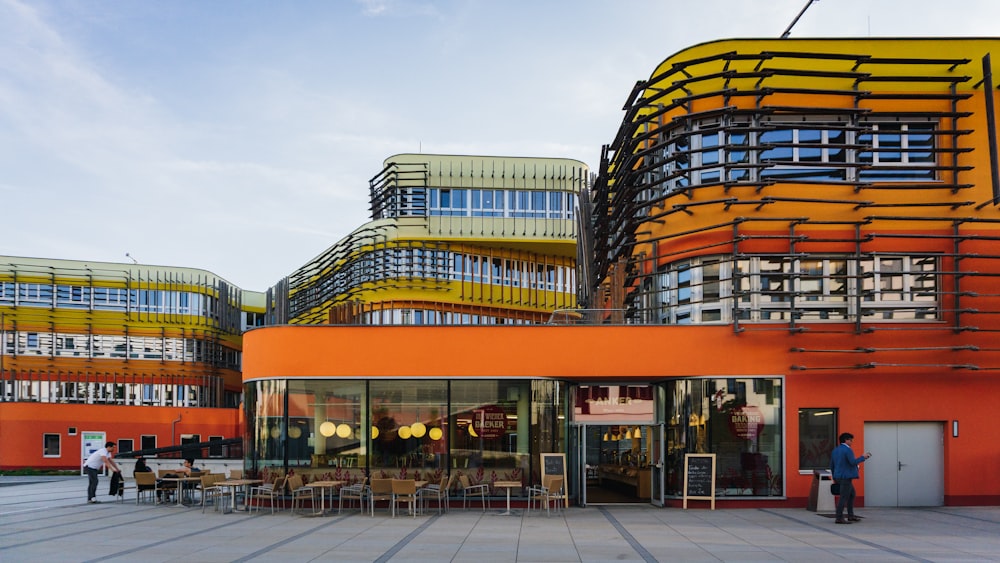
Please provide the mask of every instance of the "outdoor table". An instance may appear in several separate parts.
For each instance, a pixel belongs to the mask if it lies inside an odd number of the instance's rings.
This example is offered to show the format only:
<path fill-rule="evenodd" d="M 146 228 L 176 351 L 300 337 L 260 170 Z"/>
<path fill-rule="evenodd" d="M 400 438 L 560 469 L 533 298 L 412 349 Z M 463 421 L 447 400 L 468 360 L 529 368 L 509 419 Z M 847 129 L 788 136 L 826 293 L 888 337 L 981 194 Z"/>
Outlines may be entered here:
<path fill-rule="evenodd" d="M 175 506 L 187 506 L 182 503 L 182 499 L 184 492 L 184 483 L 201 483 L 201 477 L 164 477 L 160 480 L 167 482 L 174 482 L 176 485 L 176 491 L 177 501 Z"/>
<path fill-rule="evenodd" d="M 326 513 L 325 493 L 327 489 L 331 489 L 331 503 L 330 510 L 332 513 L 332 504 L 333 500 L 332 489 L 344 485 L 346 481 L 315 481 L 308 484 L 307 486 L 311 488 L 318 488 L 321 493 L 321 500 L 320 509 L 318 512 L 314 510 L 313 515 L 322 515 Z"/>
<path fill-rule="evenodd" d="M 511 511 L 510 504 L 510 491 L 514 488 L 521 488 L 522 486 L 521 481 L 497 481 L 492 484 L 496 488 L 502 488 L 506 489 L 506 511 L 497 514 L 503 516 L 516 515 Z"/>
<path fill-rule="evenodd" d="M 236 499 L 236 490 L 240 487 L 248 487 L 261 484 L 264 481 L 255 479 L 229 479 L 231 480 L 220 481 L 213 484 L 216 486 L 222 488 L 227 488 L 230 490 L 231 500 L 231 511 L 233 512 L 237 510 Z"/>

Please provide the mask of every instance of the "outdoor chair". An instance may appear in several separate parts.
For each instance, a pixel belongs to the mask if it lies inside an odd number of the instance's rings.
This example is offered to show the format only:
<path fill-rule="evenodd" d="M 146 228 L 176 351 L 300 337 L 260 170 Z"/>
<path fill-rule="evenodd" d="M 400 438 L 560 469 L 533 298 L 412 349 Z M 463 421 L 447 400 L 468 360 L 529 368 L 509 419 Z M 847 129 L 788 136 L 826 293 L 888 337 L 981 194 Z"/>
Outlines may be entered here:
<path fill-rule="evenodd" d="M 484 513 L 489 505 L 488 494 L 489 496 L 489 486 L 485 484 L 472 485 L 467 475 L 460 475 L 459 479 L 463 495 L 463 509 L 467 511 L 467 503 L 470 498 L 481 497 Z"/>
<path fill-rule="evenodd" d="M 449 500 L 450 502 L 450 491 L 458 474 L 452 473 L 450 477 L 443 474 L 440 483 L 436 484 L 430 484 L 419 490 L 419 495 L 423 503 L 423 510 L 426 510 L 427 501 L 436 501 L 437 503 L 439 514 L 441 514 L 442 510 L 447 511 Z"/>
<path fill-rule="evenodd" d="M 372 517 L 374 517 L 375 506 L 377 502 L 384 501 L 388 502 L 388 508 L 391 508 L 392 496 L 392 479 L 372 479 L 371 482 L 370 492 L 368 496 L 370 511 Z"/>
<path fill-rule="evenodd" d="M 392 502 L 392 516 L 395 517 L 397 512 L 397 507 L 399 503 L 408 503 L 410 511 L 414 518 L 416 516 L 419 497 L 418 497 L 415 480 L 409 479 L 393 479 L 391 483 L 392 493 L 391 504 Z"/>
<path fill-rule="evenodd" d="M 136 504 L 139 504 L 143 497 L 148 496 L 150 502 L 155 502 L 155 496 L 157 476 L 151 472 L 138 472 L 134 475 L 137 495 L 136 500 Z"/>
<path fill-rule="evenodd" d="M 339 491 L 339 500 L 338 515 L 342 512 L 345 499 L 349 506 L 354 500 L 358 501 L 359 507 L 363 514 L 365 510 L 365 504 L 370 491 L 367 485 L 367 478 L 360 483 L 341 487 Z"/>
<path fill-rule="evenodd" d="M 558 511 L 565 498 L 562 491 L 563 485 L 563 477 L 551 477 L 546 480 L 543 478 L 543 485 L 528 488 L 528 507 L 529 513 L 535 502 L 538 502 L 538 507 L 540 510 L 544 502 L 547 515 L 551 515 L 551 508 L 554 502 Z"/>
<path fill-rule="evenodd" d="M 271 509 L 271 514 L 274 514 L 277 503 L 282 500 L 287 479 L 284 477 L 278 477 L 274 483 L 250 488 L 250 493 L 246 500 L 247 506 L 252 515 L 255 505 L 259 514 L 262 501 L 267 500 Z"/>
<path fill-rule="evenodd" d="M 311 487 L 305 486 L 302 475 L 294 475 L 288 479 L 288 487 L 292 500 L 291 511 L 293 515 L 303 499 L 308 497 L 310 500 L 310 505 L 314 508 L 316 503 L 315 490 Z"/>

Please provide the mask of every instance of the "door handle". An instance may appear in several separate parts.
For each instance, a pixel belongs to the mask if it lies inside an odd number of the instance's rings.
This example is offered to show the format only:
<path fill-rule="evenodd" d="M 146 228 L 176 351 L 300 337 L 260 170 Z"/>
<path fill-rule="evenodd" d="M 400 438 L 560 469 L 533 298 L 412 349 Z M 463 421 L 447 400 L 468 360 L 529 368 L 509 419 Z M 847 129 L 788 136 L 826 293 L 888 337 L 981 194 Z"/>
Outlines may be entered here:
<path fill-rule="evenodd" d="M 898 471 L 901 471 L 902 467 L 903 467 L 906 465 L 902 463 L 898 461 L 897 460 L 898 466 Z"/>

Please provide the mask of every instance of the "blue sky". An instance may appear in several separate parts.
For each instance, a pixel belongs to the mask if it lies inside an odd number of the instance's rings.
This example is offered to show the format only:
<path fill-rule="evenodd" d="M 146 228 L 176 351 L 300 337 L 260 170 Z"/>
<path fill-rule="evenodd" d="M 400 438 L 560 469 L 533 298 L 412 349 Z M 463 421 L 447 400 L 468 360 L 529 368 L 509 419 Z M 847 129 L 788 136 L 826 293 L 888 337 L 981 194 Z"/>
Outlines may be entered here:
<path fill-rule="evenodd" d="M 246 289 L 264 290 L 368 220 L 368 182 L 389 155 L 411 152 L 576 158 L 596 169 L 602 145 L 611 141 L 623 115 L 621 108 L 635 81 L 647 78 L 659 62 L 689 45 L 730 37 L 778 37 L 805 4 L 805 0 L 702 0 L 446 1 L 344 0 L 282 2 L 214 0 L 194 1 L 0 0 L 0 255 L 126 262 L 126 251 L 142 263 L 207 269 Z M 818 0 L 794 27 L 792 37 L 895 36 L 986 36 L 1000 32 L 1000 1 L 990 0 Z"/>

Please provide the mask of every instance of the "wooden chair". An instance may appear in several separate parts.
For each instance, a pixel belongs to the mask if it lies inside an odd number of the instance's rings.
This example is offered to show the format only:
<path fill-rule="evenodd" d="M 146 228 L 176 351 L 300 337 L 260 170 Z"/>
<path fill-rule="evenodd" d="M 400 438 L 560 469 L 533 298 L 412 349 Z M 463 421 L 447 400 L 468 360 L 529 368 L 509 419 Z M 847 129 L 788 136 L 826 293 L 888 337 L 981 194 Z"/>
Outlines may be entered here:
<path fill-rule="evenodd" d="M 483 506 L 483 511 L 485 512 L 489 503 L 488 495 L 489 493 L 489 486 L 485 484 L 472 485 L 467 475 L 460 475 L 459 479 L 463 495 L 463 509 L 467 510 L 467 502 L 470 497 L 477 497 L 481 498 Z"/>
<path fill-rule="evenodd" d="M 242 479 L 244 474 L 243 469 L 230 469 L 229 472 L 229 479 Z"/>
<path fill-rule="evenodd" d="M 294 514 L 301 500 L 308 496 L 312 507 L 316 505 L 315 490 L 305 485 L 301 475 L 294 475 L 288 478 L 288 487 L 292 500 L 291 512 Z"/>
<path fill-rule="evenodd" d="M 529 513 L 534 502 L 538 501 L 538 508 L 541 509 L 541 503 L 545 503 L 547 516 L 551 514 L 551 507 L 554 502 L 558 511 L 565 499 L 563 492 L 563 477 L 552 476 L 546 481 L 543 477 L 543 485 L 529 488 L 529 497 L 528 501 Z"/>
<path fill-rule="evenodd" d="M 419 497 L 418 496 L 415 481 L 410 479 L 391 479 L 392 494 L 391 498 L 392 510 L 392 517 L 396 517 L 397 505 L 403 501 L 409 505 L 409 509 L 414 518 L 416 516 Z"/>
<path fill-rule="evenodd" d="M 150 502 L 155 502 L 155 495 L 157 476 L 151 472 L 138 472 L 134 475 L 137 493 L 136 502 L 137 506 L 143 497 L 148 496 Z"/>
<path fill-rule="evenodd" d="M 380 501 L 387 501 L 391 509 L 392 495 L 392 479 L 371 479 L 371 485 L 368 497 L 371 516 L 374 517 L 375 504 Z"/>
<path fill-rule="evenodd" d="M 200 491 L 201 489 L 201 505 L 202 513 L 204 513 L 206 503 L 210 500 L 214 508 L 217 507 L 217 502 L 222 496 L 224 492 L 221 488 L 215 485 L 216 482 L 224 479 L 224 475 L 220 474 L 206 474 L 201 476 Z"/>

